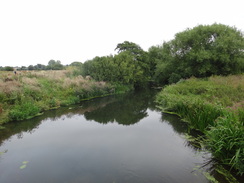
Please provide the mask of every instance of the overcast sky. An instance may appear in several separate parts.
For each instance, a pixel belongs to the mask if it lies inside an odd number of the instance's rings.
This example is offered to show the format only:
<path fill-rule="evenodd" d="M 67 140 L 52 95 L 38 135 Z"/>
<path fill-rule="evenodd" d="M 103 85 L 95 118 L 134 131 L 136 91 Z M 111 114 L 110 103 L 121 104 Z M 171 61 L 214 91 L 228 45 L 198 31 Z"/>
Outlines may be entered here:
<path fill-rule="evenodd" d="M 166 41 L 173 39 L 176 33 L 183 31 L 187 28 L 192 28 L 200 24 L 209 25 L 215 23 L 220 23 L 235 27 L 244 31 L 244 0 L 0 0 L 0 66 L 26 66 L 40 64 L 47 65 L 50 59 L 59 60 L 65 65 L 77 61 L 83 62 L 96 56 L 105 56 L 111 54 L 115 54 L 114 50 L 117 44 L 126 40 L 138 44 L 146 51 L 153 45 L 159 45 Z"/>

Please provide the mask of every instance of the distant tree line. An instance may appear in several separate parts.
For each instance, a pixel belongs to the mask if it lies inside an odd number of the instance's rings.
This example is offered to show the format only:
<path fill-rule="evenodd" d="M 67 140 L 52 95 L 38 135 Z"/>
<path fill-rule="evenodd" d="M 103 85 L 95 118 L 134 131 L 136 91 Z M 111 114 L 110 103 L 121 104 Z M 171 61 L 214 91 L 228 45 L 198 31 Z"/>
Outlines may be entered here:
<path fill-rule="evenodd" d="M 14 71 L 14 69 L 21 70 L 61 70 L 65 69 L 65 66 L 61 64 L 61 61 L 57 60 L 58 61 L 52 60 L 49 61 L 47 66 L 42 64 L 32 65 L 27 66 L 29 67 L 24 66 L 18 67 L 17 68 L 8 66 L 4 67 L 0 67 L 0 70 L 5 71 Z"/>
<path fill-rule="evenodd" d="M 184 31 L 176 34 L 174 39 L 157 46 L 152 46 L 148 51 L 144 51 L 140 46 L 135 43 L 127 41 L 117 44 L 116 51 L 117 49 L 117 54 L 108 56 L 96 57 L 83 63 L 79 62 L 72 62 L 69 66 L 73 66 L 75 75 L 91 76 L 94 79 L 100 81 L 116 82 L 138 86 L 144 86 L 150 83 L 154 83 L 160 85 L 175 83 L 182 79 L 186 79 L 192 77 L 192 76 L 200 78 L 208 77 L 212 75 L 226 75 L 244 73 L 244 36 L 243 32 L 235 28 L 221 24 L 214 24 L 212 25 L 200 25 L 191 29 L 187 29 Z M 47 66 L 40 64 L 33 66 L 31 65 L 27 67 L 22 66 L 20 70 L 60 70 L 65 68 L 60 61 L 50 60 Z M 0 67 L 1 70 L 11 70 L 11 67 Z"/>

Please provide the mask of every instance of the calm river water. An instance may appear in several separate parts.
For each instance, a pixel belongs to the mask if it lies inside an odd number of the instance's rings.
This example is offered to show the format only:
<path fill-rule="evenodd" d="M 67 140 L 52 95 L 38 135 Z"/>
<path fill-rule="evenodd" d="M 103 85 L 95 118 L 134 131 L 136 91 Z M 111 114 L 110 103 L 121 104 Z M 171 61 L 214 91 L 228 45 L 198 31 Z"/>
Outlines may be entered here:
<path fill-rule="evenodd" d="M 206 183 L 210 181 L 203 174 L 210 165 L 200 168 L 210 159 L 210 154 L 200 151 L 189 143 L 184 136 L 187 131 L 187 126 L 174 116 L 164 114 L 157 110 L 153 101 L 156 92 L 136 92 L 138 93 L 106 97 L 84 102 L 79 105 L 63 108 L 47 112 L 43 115 L 30 120 L 8 124 L 5 129 L 0 131 L 0 182 L 3 183 L 45 183 L 94 183 L 174 183 Z"/>

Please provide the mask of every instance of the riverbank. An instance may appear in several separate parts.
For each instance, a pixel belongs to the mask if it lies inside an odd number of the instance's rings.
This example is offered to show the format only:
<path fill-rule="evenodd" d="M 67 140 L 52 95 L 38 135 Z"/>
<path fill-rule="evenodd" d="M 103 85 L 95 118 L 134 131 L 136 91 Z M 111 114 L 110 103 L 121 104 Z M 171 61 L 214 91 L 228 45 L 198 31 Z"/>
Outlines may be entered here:
<path fill-rule="evenodd" d="M 133 87 L 116 84 L 111 84 L 104 82 L 96 82 L 89 77 L 85 78 L 81 76 L 74 76 L 72 70 L 60 70 L 58 71 L 22 71 L 15 75 L 14 73 L 4 71 L 0 72 L 0 125 L 12 121 L 17 121 L 31 118 L 40 114 L 44 111 L 57 108 L 61 106 L 65 106 L 78 103 L 83 100 L 87 100 L 93 98 L 127 92 Z"/>
<path fill-rule="evenodd" d="M 204 79 L 200 79 L 192 78 L 187 80 L 183 80 L 175 84 L 166 87 L 157 95 L 157 101 L 159 108 L 163 111 L 179 115 L 184 121 L 188 122 L 189 126 L 194 129 L 198 129 L 206 135 L 205 143 L 207 148 L 211 150 L 213 156 L 223 164 L 228 166 L 237 170 L 239 174 L 244 174 L 244 74 L 241 75 L 236 75 L 225 77 L 217 76 Z"/>

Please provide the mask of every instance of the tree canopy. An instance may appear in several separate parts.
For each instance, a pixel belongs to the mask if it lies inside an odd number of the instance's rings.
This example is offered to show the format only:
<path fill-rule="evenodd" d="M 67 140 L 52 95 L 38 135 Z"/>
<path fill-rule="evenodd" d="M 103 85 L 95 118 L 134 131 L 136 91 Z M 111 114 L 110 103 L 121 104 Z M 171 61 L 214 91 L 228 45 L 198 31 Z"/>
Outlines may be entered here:
<path fill-rule="evenodd" d="M 244 38 L 243 33 L 235 28 L 220 24 L 215 24 L 211 25 L 200 25 L 192 29 L 188 29 L 175 35 L 175 39 L 168 42 L 165 42 L 159 50 L 161 52 L 160 56 L 156 56 L 154 58 L 160 57 L 158 63 L 157 62 L 156 74 L 163 82 L 168 81 L 169 83 L 176 82 L 182 78 L 188 78 L 192 76 L 199 77 L 207 77 L 213 75 L 225 75 L 241 73 L 244 71 Z"/>
<path fill-rule="evenodd" d="M 51 59 L 48 63 L 47 69 L 54 70 L 61 70 L 65 67 L 61 64 L 61 61 L 57 60 L 58 61 L 52 60 Z"/>

